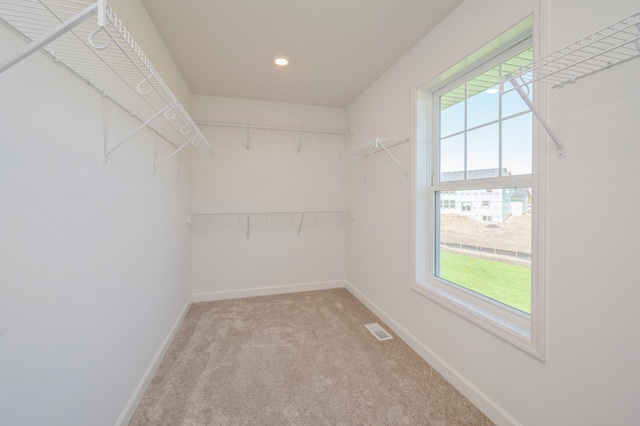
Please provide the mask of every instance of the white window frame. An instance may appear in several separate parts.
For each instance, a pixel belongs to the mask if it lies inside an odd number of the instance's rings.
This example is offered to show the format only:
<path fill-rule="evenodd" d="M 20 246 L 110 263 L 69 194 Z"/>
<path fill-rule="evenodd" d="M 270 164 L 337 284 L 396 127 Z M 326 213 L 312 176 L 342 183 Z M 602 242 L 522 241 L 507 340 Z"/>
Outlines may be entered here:
<path fill-rule="evenodd" d="M 544 252 L 544 217 L 540 214 L 544 211 L 545 201 L 546 139 L 534 117 L 533 130 L 533 166 L 531 175 L 509 177 L 502 182 L 501 178 L 482 179 L 464 180 L 464 189 L 494 189 L 503 187 L 532 187 L 537 201 L 533 204 L 532 243 L 531 313 L 527 314 L 435 276 L 435 243 L 437 239 L 435 217 L 436 191 L 445 189 L 434 184 L 433 158 L 438 138 L 433 133 L 435 117 L 434 108 L 435 92 L 467 74 L 472 78 L 483 71 L 479 66 L 492 61 L 529 39 L 534 48 L 534 56 L 540 57 L 540 39 L 533 34 L 533 16 L 529 16 L 495 39 L 436 78 L 432 78 L 414 92 L 414 121 L 416 130 L 414 152 L 414 181 L 412 186 L 413 216 L 413 251 L 411 288 L 418 293 L 478 325 L 541 360 L 545 359 L 544 333 L 545 329 Z M 546 93 L 538 87 L 533 87 L 534 105 L 544 114 L 544 102 Z"/>

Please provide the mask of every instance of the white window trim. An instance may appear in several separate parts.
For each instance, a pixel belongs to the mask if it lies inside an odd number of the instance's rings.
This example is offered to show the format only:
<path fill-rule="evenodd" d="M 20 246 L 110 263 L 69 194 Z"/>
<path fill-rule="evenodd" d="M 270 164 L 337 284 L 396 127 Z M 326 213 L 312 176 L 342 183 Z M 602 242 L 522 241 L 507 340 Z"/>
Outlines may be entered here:
<path fill-rule="evenodd" d="M 447 82 L 441 77 L 453 75 L 449 69 L 440 76 L 414 88 L 414 122 L 413 169 L 412 196 L 413 252 L 411 289 L 501 338 L 541 360 L 545 360 L 545 284 L 544 277 L 545 217 L 547 138 L 539 123 L 533 118 L 533 175 L 510 177 L 506 185 L 511 186 L 519 179 L 523 187 L 532 187 L 537 199 L 533 205 L 532 252 L 531 316 L 434 276 L 434 258 L 435 224 L 433 188 L 431 178 L 433 173 L 431 160 L 433 155 L 432 124 L 433 93 L 445 86 Z M 540 26 L 540 11 L 536 8 L 516 17 L 505 33 L 496 35 L 495 40 L 490 41 L 452 68 L 457 79 L 465 72 L 509 49 L 520 41 L 530 36 L 533 27 L 532 43 L 536 58 L 544 55 Z M 500 187 L 500 180 L 493 178 L 491 184 L 483 179 L 464 181 L 465 188 L 487 189 Z M 547 91 L 540 87 L 534 87 L 534 103 L 544 117 Z M 534 18 L 533 25 L 524 21 Z"/>

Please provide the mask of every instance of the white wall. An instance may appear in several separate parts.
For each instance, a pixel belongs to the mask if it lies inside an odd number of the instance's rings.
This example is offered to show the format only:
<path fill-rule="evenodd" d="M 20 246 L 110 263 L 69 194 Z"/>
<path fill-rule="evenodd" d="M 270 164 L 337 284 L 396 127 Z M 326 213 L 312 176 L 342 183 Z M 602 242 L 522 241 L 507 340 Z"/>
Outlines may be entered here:
<path fill-rule="evenodd" d="M 635 122 L 640 112 L 640 61 L 635 60 L 549 94 L 548 119 L 566 146 L 566 159 L 557 160 L 551 147 L 548 154 L 547 245 L 547 361 L 542 362 L 409 289 L 411 274 L 411 198 L 409 182 L 397 181 L 388 162 L 380 161 L 377 181 L 363 185 L 354 174 L 347 174 L 347 208 L 357 217 L 347 232 L 347 279 L 355 292 L 382 313 L 427 356 L 498 423 L 518 422 L 525 425 L 622 425 L 636 423 L 640 375 L 636 360 L 640 342 L 637 326 L 640 319 L 636 305 L 640 294 L 636 256 L 640 227 L 633 216 L 639 207 L 637 166 L 640 150 Z M 379 136 L 404 137 L 412 133 L 412 87 L 419 87 L 507 29 L 508 24 L 538 3 L 534 1 L 499 0 L 488 2 L 468 0 L 410 51 L 348 108 L 348 123 L 364 138 Z M 541 6 L 549 18 L 543 23 L 550 52 L 638 11 L 638 0 L 591 1 L 555 0 Z M 398 149 L 397 153 L 404 164 L 411 163 L 410 149 Z"/>
<path fill-rule="evenodd" d="M 39 52 L 0 75 L 0 288 L 0 424 L 40 425 L 51 424 L 113 425 L 118 420 L 169 332 L 190 299 L 190 234 L 184 220 L 189 211 L 189 181 L 176 181 L 177 163 L 167 165 L 152 176 L 156 141 L 159 156 L 169 154 L 169 146 L 145 130 L 115 153 L 107 166 L 102 163 L 105 137 L 110 146 L 140 123 L 77 77 Z M 0 58 L 4 58 L 25 43 L 12 32 L 0 24 Z M 141 15 L 122 17 L 126 24 Z"/>
<path fill-rule="evenodd" d="M 344 211 L 344 165 L 339 158 L 344 148 L 344 135 L 303 133 L 301 152 L 297 153 L 300 136 L 297 132 L 250 130 L 250 153 L 246 152 L 247 129 L 201 126 L 204 133 L 214 144 L 214 156 L 200 164 L 193 172 L 192 204 L 194 213 Z M 245 221 L 230 223 L 192 224 L 193 246 L 193 281 L 196 300 L 203 300 L 260 294 L 277 291 L 289 291 L 341 285 L 344 279 L 345 245 L 345 225 L 334 220 L 306 218 L 301 233 L 297 235 L 298 217 L 293 215 L 288 224 L 253 222 L 248 240 Z M 301 128 L 346 130 L 346 111 L 341 109 L 203 96 L 193 96 L 193 115 L 196 120 L 246 123 Z"/>

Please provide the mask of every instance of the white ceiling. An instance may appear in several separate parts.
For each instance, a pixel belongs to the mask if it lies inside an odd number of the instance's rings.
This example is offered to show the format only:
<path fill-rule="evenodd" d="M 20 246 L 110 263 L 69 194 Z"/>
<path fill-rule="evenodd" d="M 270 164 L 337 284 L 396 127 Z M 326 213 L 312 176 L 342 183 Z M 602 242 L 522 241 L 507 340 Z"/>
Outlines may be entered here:
<path fill-rule="evenodd" d="M 464 0 L 158 0 L 142 0 L 193 94 L 242 98 L 335 107 L 345 107 Z M 273 64 L 273 57 L 282 54 L 290 59 L 290 65 L 282 69 Z"/>

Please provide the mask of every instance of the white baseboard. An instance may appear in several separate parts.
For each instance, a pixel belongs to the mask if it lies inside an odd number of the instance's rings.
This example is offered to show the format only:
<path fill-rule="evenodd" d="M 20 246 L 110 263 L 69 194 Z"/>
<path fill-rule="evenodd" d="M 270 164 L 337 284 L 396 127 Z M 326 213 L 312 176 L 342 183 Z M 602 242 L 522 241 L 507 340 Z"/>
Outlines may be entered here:
<path fill-rule="evenodd" d="M 158 368 L 162 360 L 173 340 L 192 303 L 192 298 L 190 298 L 185 305 L 179 316 L 173 325 L 150 364 L 127 404 L 116 423 L 116 426 L 125 426 L 129 424 L 138 406 Z"/>
<path fill-rule="evenodd" d="M 339 288 L 344 288 L 346 283 L 342 280 L 337 280 L 333 281 L 328 281 L 305 283 L 266 287 L 252 288 L 201 293 L 195 293 L 193 296 L 193 302 L 203 302 L 261 296 L 262 296 L 320 290 Z"/>
<path fill-rule="evenodd" d="M 431 349 L 391 317 L 368 298 L 359 290 L 349 282 L 345 280 L 345 287 L 358 299 L 387 325 L 406 343 L 428 363 L 435 369 L 460 392 L 483 412 L 489 419 L 499 426 L 505 425 L 516 426 L 522 425 L 505 410 L 439 356 Z"/>

